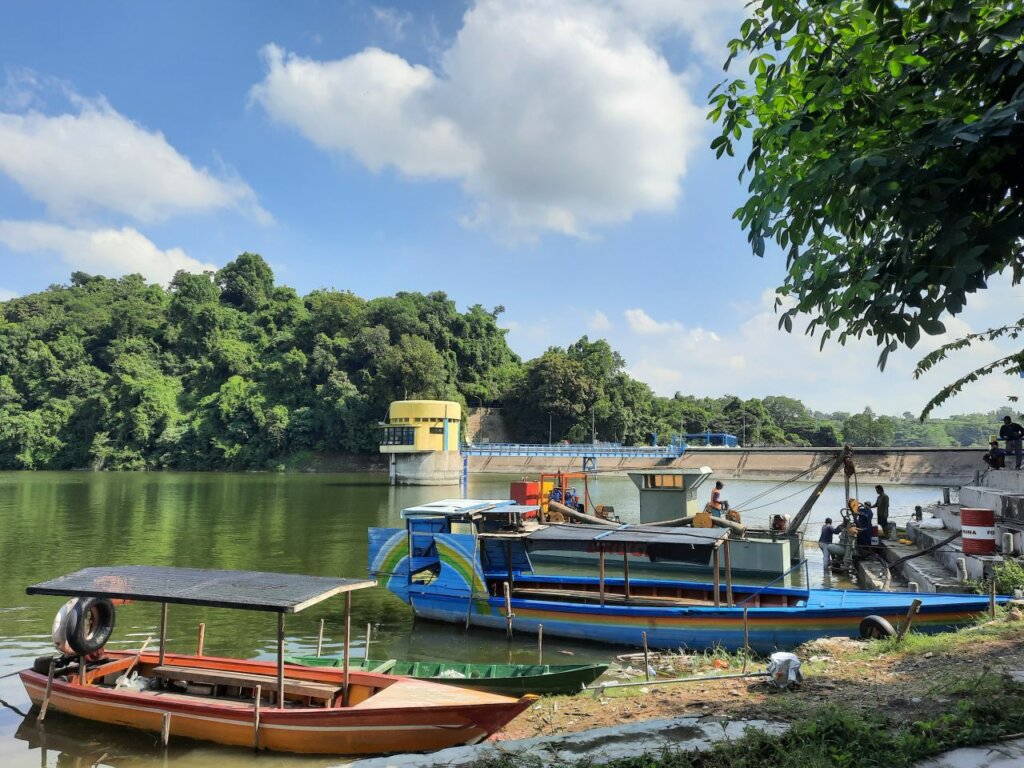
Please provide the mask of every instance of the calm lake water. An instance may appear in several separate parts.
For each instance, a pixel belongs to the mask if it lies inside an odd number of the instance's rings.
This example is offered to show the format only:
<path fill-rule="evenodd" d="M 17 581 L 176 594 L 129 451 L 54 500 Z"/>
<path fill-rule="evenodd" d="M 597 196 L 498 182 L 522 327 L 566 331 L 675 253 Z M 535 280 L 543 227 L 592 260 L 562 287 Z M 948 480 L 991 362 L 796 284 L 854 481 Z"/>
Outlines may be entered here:
<path fill-rule="evenodd" d="M 460 494 L 457 487 L 387 487 L 385 475 L 368 474 L 70 473 L 0 473 L 0 676 L 29 666 L 34 657 L 53 652 L 49 628 L 62 599 L 25 596 L 24 587 L 88 565 L 134 564 L 277 571 L 366 578 L 367 527 L 400 525 L 401 508 Z M 0 679 L 0 765 L 5 767 L 74 765 L 145 766 L 157 765 L 234 767 L 254 762 L 252 752 L 178 741 L 164 755 L 156 736 L 103 726 L 49 713 L 43 730 L 27 712 L 29 701 L 16 675 Z M 537 659 L 534 639 L 521 637 L 509 644 L 503 634 L 413 621 L 409 607 L 382 588 L 353 594 L 353 655 L 363 655 L 366 623 L 373 623 L 373 657 L 529 663 Z M 276 652 L 276 615 L 170 606 L 167 648 L 177 652 L 194 652 L 199 622 L 206 622 L 206 653 L 218 655 L 271 658 Z M 324 654 L 339 654 L 343 628 L 343 599 L 334 599 L 287 619 L 287 652 L 314 654 L 320 618 L 326 621 Z M 159 607 L 136 603 L 119 609 L 112 647 L 135 648 L 158 633 Z M 638 521 L 638 497 L 629 478 L 605 476 L 590 483 L 593 500 L 612 505 L 625 522 Z M 576 644 L 548 637 L 544 657 L 549 663 L 610 659 L 624 649 Z M 939 500 L 938 488 L 892 487 L 892 517 L 902 523 L 917 505 Z M 744 523 L 754 525 L 775 512 L 793 513 L 807 496 L 810 485 L 789 485 L 769 498 L 800 494 L 745 514 Z M 510 476 L 479 475 L 470 479 L 468 495 L 475 498 L 507 498 Z M 807 536 L 843 506 L 842 481 L 825 491 L 811 518 Z M 773 486 L 767 482 L 727 481 L 725 495 L 734 507 Z M 258 756 L 260 766 L 322 766 L 338 764 L 338 759 L 284 757 L 264 754 Z M 820 556 L 814 543 L 807 546 L 812 580 L 820 577 Z M 874 500 L 873 488 L 861 486 L 860 498 Z"/>

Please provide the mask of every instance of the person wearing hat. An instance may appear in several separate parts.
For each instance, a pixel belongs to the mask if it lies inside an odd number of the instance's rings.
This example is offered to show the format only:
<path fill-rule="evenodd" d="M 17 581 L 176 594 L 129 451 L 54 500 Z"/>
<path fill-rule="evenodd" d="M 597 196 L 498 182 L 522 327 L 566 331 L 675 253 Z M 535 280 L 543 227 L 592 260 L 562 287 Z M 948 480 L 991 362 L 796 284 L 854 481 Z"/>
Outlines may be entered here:
<path fill-rule="evenodd" d="M 998 442 L 993 439 L 989 445 L 990 447 L 988 452 L 984 454 L 983 459 L 988 466 L 992 469 L 1005 469 L 1005 463 L 1006 451 L 998 446 Z"/>

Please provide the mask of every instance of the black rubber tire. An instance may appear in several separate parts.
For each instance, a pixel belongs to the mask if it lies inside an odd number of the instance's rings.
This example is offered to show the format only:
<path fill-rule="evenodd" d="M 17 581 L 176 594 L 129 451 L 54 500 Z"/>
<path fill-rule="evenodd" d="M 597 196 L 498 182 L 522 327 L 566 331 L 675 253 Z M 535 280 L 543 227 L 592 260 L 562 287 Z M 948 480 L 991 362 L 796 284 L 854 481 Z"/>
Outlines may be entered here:
<path fill-rule="evenodd" d="M 115 610 L 111 600 L 100 598 L 84 598 L 77 602 L 67 619 L 67 643 L 77 653 L 83 657 L 92 654 L 103 648 L 109 639 L 115 625 Z"/>
<path fill-rule="evenodd" d="M 896 631 L 889 621 L 883 617 L 875 615 L 870 615 L 861 620 L 859 627 L 859 631 L 861 639 L 883 639 L 896 636 Z"/>

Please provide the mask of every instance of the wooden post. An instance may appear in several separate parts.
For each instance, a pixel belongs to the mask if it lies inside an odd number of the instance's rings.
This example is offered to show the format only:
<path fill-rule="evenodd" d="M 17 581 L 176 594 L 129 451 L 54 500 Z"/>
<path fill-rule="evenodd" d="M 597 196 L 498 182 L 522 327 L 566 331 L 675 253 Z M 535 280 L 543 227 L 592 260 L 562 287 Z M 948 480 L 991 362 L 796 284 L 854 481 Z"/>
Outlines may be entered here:
<path fill-rule="evenodd" d="M 750 654 L 749 641 L 748 606 L 743 606 L 743 621 L 744 643 L 744 653 L 743 672 L 746 673 L 748 661 Z"/>
<path fill-rule="evenodd" d="M 168 612 L 168 603 L 161 603 L 160 636 L 159 665 L 163 666 L 165 661 L 166 641 L 167 620 Z"/>
<path fill-rule="evenodd" d="M 163 715 L 163 719 L 161 733 L 162 746 L 166 749 L 168 747 L 169 743 L 171 720 L 171 713 L 165 712 Z"/>
<path fill-rule="evenodd" d="M 284 661 L 285 619 L 285 615 L 283 611 L 278 613 L 277 662 L 277 708 L 284 708 L 285 704 Z"/>
<path fill-rule="evenodd" d="M 720 576 L 720 559 L 718 546 L 713 547 L 713 572 L 714 604 L 716 608 L 720 606 L 721 601 Z"/>
<path fill-rule="evenodd" d="M 511 640 L 513 635 L 513 618 L 511 606 L 511 598 L 510 585 L 508 581 L 503 583 L 503 588 L 506 618 L 506 624 L 507 638 Z"/>
<path fill-rule="evenodd" d="M 198 638 L 196 654 L 198 656 L 202 656 L 204 651 L 205 632 L 206 628 L 205 623 L 199 623 Z"/>
<path fill-rule="evenodd" d="M 603 544 L 599 543 L 599 594 L 600 606 L 604 607 L 605 601 L 605 550 Z"/>
<path fill-rule="evenodd" d="M 254 711 L 254 722 L 253 745 L 254 751 L 259 751 L 260 718 L 260 706 L 262 691 L 262 686 L 258 684 L 255 688 Z"/>
<path fill-rule="evenodd" d="M 538 624 L 538 664 L 541 665 L 543 664 L 543 624 Z"/>
<path fill-rule="evenodd" d="M 630 598 L 630 588 L 629 565 L 629 554 L 628 549 L 624 546 L 623 555 L 624 579 L 624 596 L 627 602 Z"/>
<path fill-rule="evenodd" d="M 731 566 L 731 552 L 730 541 L 727 537 L 724 542 L 724 562 L 726 581 L 726 601 L 729 608 L 734 606 Z"/>
<path fill-rule="evenodd" d="M 344 637 L 343 660 L 343 695 L 342 706 L 348 706 L 350 681 L 350 655 L 351 633 L 351 615 L 352 595 L 351 591 L 345 592 L 345 616 Z"/>
<path fill-rule="evenodd" d="M 368 663 L 370 656 L 371 635 L 372 631 L 372 623 L 368 622 L 366 626 L 365 646 L 364 651 L 364 656 Z M 367 665 L 366 669 L 370 668 Z"/>
<path fill-rule="evenodd" d="M 87 682 L 87 678 L 88 662 L 86 656 L 83 655 L 79 657 L 79 667 L 78 671 L 79 675 L 79 682 L 81 686 L 85 686 Z"/>
<path fill-rule="evenodd" d="M 52 691 L 52 686 L 55 672 L 56 662 L 56 657 L 52 657 L 50 660 L 46 687 L 40 711 L 37 717 L 37 722 L 42 723 L 45 719 Z"/>
<path fill-rule="evenodd" d="M 994 575 L 990 578 L 989 587 L 989 608 L 990 616 L 993 620 L 996 616 L 996 591 L 995 578 Z"/>
<path fill-rule="evenodd" d="M 649 651 L 647 633 L 645 630 L 642 634 L 642 641 L 644 657 L 644 667 L 645 679 L 649 682 L 650 676 Z"/>
<path fill-rule="evenodd" d="M 325 622 L 325 621 L 322 617 L 319 622 L 319 626 L 316 655 L 318 659 L 321 656 Z"/>
<path fill-rule="evenodd" d="M 909 630 L 914 619 L 922 603 L 920 599 L 915 598 L 912 602 L 909 608 L 905 618 L 900 627 L 897 634 L 897 641 L 901 641 Z"/>

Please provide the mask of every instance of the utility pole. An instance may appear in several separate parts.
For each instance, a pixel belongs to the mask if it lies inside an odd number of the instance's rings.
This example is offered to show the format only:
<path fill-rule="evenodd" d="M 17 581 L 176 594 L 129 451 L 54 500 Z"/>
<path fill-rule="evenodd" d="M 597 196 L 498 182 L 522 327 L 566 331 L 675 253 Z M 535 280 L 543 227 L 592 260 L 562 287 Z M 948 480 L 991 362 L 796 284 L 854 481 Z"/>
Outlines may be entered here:
<path fill-rule="evenodd" d="M 548 445 L 551 446 L 552 444 L 552 415 L 549 411 L 549 441 Z"/>

